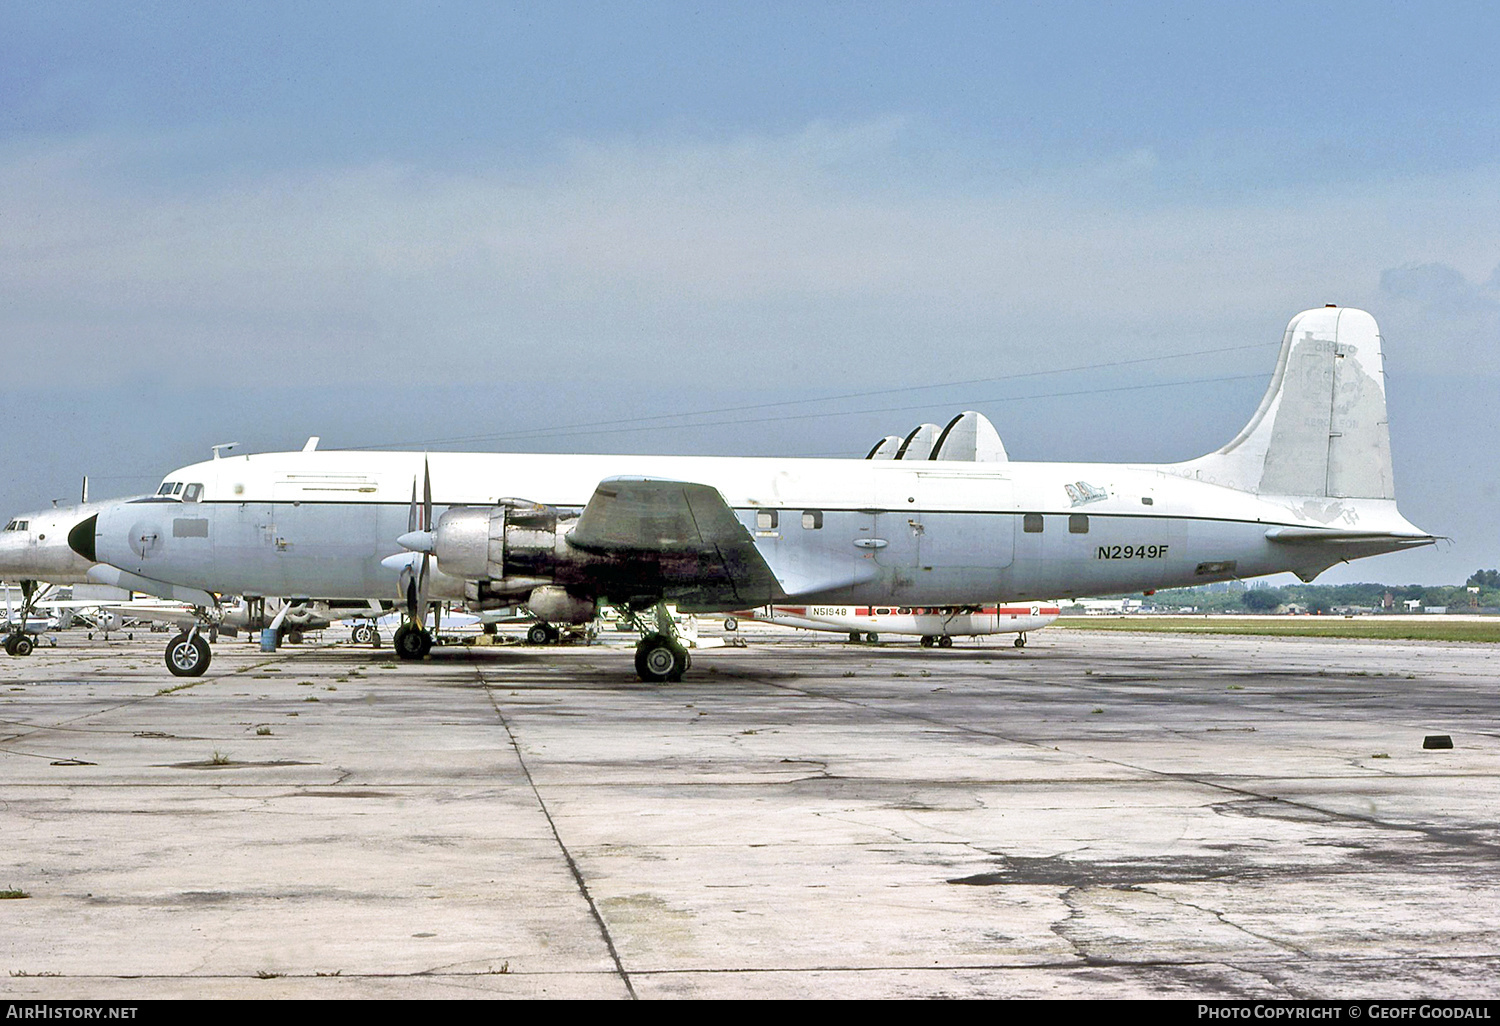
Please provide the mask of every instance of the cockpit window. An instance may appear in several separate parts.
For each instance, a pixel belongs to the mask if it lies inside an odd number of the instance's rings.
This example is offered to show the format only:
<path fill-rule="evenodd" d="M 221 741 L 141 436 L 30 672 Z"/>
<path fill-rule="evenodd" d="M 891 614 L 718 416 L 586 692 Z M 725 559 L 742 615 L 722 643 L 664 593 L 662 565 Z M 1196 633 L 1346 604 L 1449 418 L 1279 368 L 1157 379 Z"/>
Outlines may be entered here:
<path fill-rule="evenodd" d="M 174 487 L 176 487 L 176 483 L 170 482 L 164 482 L 160 487 L 157 493 L 158 496 L 170 496 L 173 492 Z"/>
<path fill-rule="evenodd" d="M 175 495 L 179 495 L 183 488 L 183 483 L 174 483 L 172 494 Z"/>
<path fill-rule="evenodd" d="M 183 502 L 198 502 L 202 496 L 203 486 L 201 483 L 191 483 L 186 485 L 182 496 Z"/>
<path fill-rule="evenodd" d="M 11 520 L 4 529 L 6 531 L 24 531 L 28 529 L 29 525 L 29 521 L 21 520 Z"/>

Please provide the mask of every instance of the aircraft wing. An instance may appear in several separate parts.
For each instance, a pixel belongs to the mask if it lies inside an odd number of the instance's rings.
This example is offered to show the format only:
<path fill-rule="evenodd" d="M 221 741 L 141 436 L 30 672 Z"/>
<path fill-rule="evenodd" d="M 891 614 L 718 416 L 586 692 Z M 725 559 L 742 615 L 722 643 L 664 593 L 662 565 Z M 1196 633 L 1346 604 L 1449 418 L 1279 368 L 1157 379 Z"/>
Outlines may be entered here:
<path fill-rule="evenodd" d="M 654 595 L 674 601 L 682 608 L 705 611 L 767 604 L 785 595 L 750 534 L 718 491 L 705 484 L 622 476 L 601 481 L 567 540 L 571 546 L 595 557 L 589 568 L 610 598 L 643 600 Z"/>

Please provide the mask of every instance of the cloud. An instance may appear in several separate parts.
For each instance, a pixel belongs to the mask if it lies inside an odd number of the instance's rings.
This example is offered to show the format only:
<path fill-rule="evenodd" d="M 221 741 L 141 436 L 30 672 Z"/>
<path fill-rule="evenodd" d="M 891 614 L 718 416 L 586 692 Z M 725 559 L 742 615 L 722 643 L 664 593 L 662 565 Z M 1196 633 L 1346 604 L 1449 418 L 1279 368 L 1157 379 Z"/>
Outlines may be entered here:
<path fill-rule="evenodd" d="M 797 132 L 700 139 L 575 140 L 545 160 L 497 153 L 492 167 L 461 171 L 387 163 L 248 171 L 206 168 L 191 138 L 41 140 L 0 154 L 0 267 L 8 343 L 31 354 L 34 373 L 90 384 L 145 377 L 184 382 L 274 382 L 312 366 L 349 380 L 405 381 L 416 375 L 490 383 L 542 377 L 601 382 L 730 374 L 742 382 L 928 380 L 1048 367 L 1236 341 L 1275 341 L 1287 318 L 1307 305 L 1393 302 L 1414 312 L 1445 309 L 1424 297 L 1446 288 L 1467 295 L 1481 321 L 1494 292 L 1417 267 L 1383 271 L 1422 252 L 1470 263 L 1500 232 L 1500 204 L 1473 199 L 1500 193 L 1493 170 L 1338 190 L 1286 189 L 1208 203 L 1161 186 L 1162 159 L 1145 147 L 1097 163 L 1042 172 L 975 174 L 983 156 L 935 145 L 928 128 L 892 118 L 849 125 L 814 123 Z M 1437 347 L 1436 359 L 1459 359 L 1452 346 Z"/>
<path fill-rule="evenodd" d="M 1393 330 L 1422 341 L 1424 355 L 1444 369 L 1468 366 L 1472 372 L 1495 373 L 1497 351 L 1500 347 L 1500 266 L 1483 282 L 1474 282 L 1452 266 L 1435 262 L 1400 266 L 1382 272 L 1379 291 L 1391 301 L 1392 309 L 1385 332 L 1388 338 Z"/>

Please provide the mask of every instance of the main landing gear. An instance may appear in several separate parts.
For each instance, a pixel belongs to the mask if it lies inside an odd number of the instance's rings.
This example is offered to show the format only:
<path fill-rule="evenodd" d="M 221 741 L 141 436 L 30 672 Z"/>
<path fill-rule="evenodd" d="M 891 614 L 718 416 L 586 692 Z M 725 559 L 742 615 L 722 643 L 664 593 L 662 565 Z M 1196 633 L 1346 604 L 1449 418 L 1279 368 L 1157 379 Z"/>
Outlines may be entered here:
<path fill-rule="evenodd" d="M 691 664 L 691 657 L 687 649 L 672 637 L 659 634 L 645 636 L 636 648 L 635 667 L 640 680 L 647 682 L 678 682 Z"/>
<path fill-rule="evenodd" d="M 952 637 L 947 635 L 935 636 L 921 636 L 920 642 L 921 646 L 930 648 L 935 645 L 944 648 L 951 648 L 953 644 Z"/>
<path fill-rule="evenodd" d="M 635 667 L 639 679 L 648 683 L 677 682 L 691 666 L 691 657 L 686 646 L 679 640 L 675 623 L 664 602 L 657 602 L 649 622 L 641 611 L 621 606 L 621 614 L 643 634 L 636 648 Z"/>
<path fill-rule="evenodd" d="M 1022 631 L 1013 642 L 1014 647 L 1019 648 L 1024 648 L 1027 642 L 1026 634 Z"/>
<path fill-rule="evenodd" d="M 526 634 L 527 643 L 533 645 L 540 645 L 557 643 L 561 637 L 561 632 L 556 628 L 544 622 L 537 622 L 529 627 Z"/>
<path fill-rule="evenodd" d="M 433 635 L 426 629 L 410 622 L 404 622 L 395 632 L 393 639 L 393 646 L 398 657 L 404 660 L 419 660 L 427 656 L 434 644 Z"/>
<path fill-rule="evenodd" d="M 7 636 L 4 643 L 4 648 L 7 654 L 14 656 L 22 656 L 29 655 L 35 647 L 35 643 L 32 637 L 22 632 L 16 632 Z"/>

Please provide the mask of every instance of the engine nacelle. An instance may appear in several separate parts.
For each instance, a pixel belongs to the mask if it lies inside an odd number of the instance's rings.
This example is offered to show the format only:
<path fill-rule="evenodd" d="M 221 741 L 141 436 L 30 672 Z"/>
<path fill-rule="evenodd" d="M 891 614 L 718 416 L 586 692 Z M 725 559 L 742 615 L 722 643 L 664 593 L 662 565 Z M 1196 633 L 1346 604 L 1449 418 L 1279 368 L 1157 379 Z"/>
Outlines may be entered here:
<path fill-rule="evenodd" d="M 583 624 L 593 620 L 597 608 L 595 600 L 574 596 L 560 586 L 549 585 L 534 589 L 526 603 L 528 609 L 539 618 L 550 623 Z"/>
<path fill-rule="evenodd" d="M 483 581 L 499 582 L 510 577 L 530 578 L 529 585 L 534 587 L 538 580 L 551 580 L 559 564 L 573 558 L 565 538 L 574 518 L 551 507 L 506 505 L 499 507 L 463 507 L 450 509 L 439 518 L 435 527 L 434 554 L 441 572 L 470 582 Z M 499 591 L 521 590 L 506 588 Z"/>

